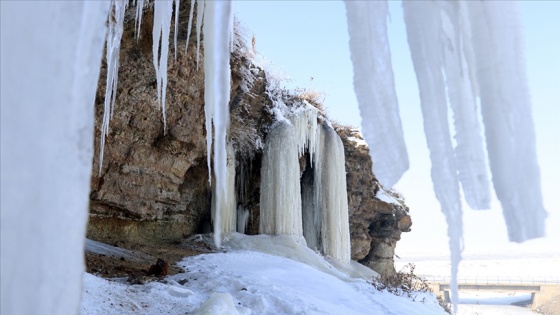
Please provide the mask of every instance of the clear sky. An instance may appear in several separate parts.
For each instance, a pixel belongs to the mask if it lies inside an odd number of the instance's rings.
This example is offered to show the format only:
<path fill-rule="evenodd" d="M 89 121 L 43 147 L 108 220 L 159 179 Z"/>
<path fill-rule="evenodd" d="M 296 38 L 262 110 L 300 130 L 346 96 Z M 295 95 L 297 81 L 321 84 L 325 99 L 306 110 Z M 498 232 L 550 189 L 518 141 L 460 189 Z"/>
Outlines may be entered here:
<path fill-rule="evenodd" d="M 347 125 L 359 126 L 361 121 L 352 81 L 353 76 L 349 50 L 345 8 L 343 1 L 234 1 L 235 11 L 250 38 L 253 34 L 256 39 L 256 51 L 270 61 L 269 69 L 281 76 L 291 78 L 283 83 L 286 88 L 303 88 L 324 92 L 324 101 L 331 119 Z M 520 245 L 508 243 L 506 228 L 496 196 L 490 211 L 474 211 L 464 205 L 465 252 L 554 250 L 560 252 L 560 193 L 557 183 L 560 179 L 560 81 L 558 77 L 560 70 L 560 1 L 522 1 L 521 7 L 525 36 L 527 72 L 533 103 L 533 111 L 537 137 L 537 152 L 541 169 L 543 196 L 545 207 L 549 213 L 547 224 L 547 237 Z M 447 236 L 445 220 L 432 189 L 429 155 L 423 131 L 423 124 L 416 80 L 408 46 L 400 1 L 389 1 L 390 14 L 388 28 L 397 93 L 410 162 L 410 169 L 396 186 L 406 198 L 413 220 L 412 233 L 405 233 L 397 248 L 397 254 L 413 252 L 447 252 Z"/>

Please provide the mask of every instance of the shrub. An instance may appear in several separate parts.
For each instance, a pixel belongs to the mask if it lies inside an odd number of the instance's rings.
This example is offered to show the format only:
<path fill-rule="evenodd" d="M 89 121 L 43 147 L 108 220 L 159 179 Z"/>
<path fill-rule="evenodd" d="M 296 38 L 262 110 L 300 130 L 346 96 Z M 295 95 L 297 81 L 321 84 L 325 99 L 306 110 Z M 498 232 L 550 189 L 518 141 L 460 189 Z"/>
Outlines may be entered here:
<path fill-rule="evenodd" d="M 407 297 L 415 300 L 417 293 L 433 293 L 428 284 L 427 280 L 414 274 L 415 264 L 409 263 L 402 268 L 401 270 L 390 276 L 383 275 L 373 280 L 372 285 L 379 291 L 386 291 L 394 295 Z M 439 304 L 447 313 L 451 314 L 451 309 L 441 296 L 437 296 L 437 300 Z M 424 300 L 420 301 L 424 303 Z"/>

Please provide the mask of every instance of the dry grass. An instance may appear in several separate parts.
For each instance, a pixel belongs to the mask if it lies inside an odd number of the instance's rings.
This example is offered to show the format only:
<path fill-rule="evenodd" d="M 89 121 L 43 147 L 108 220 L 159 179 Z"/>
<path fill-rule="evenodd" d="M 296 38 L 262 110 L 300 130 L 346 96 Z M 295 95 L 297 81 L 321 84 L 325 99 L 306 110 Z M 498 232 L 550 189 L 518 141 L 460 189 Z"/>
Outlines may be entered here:
<path fill-rule="evenodd" d="M 381 276 L 373 281 L 372 284 L 378 291 L 386 291 L 394 295 L 407 297 L 414 300 L 416 297 L 416 293 L 433 293 L 428 284 L 426 279 L 423 278 L 414 274 L 415 264 L 410 263 L 405 266 L 398 272 L 391 276 Z M 451 310 L 448 304 L 439 295 L 437 298 L 439 304 L 447 313 L 451 314 Z M 425 302 L 423 300 L 419 302 Z"/>

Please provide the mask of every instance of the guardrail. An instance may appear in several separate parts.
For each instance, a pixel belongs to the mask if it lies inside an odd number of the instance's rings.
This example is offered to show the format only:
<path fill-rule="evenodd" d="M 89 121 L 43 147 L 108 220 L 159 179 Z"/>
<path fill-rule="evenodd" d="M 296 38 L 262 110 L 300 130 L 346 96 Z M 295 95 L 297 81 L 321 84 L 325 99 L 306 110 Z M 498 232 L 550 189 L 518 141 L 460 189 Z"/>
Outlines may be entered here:
<path fill-rule="evenodd" d="M 487 285 L 552 285 L 560 285 L 560 279 L 538 278 L 531 278 L 499 277 L 466 277 L 462 278 L 458 278 L 457 281 L 459 285 L 464 284 Z M 429 283 L 445 284 L 449 284 L 452 278 L 447 276 L 442 277 L 427 275 L 419 275 Z"/>

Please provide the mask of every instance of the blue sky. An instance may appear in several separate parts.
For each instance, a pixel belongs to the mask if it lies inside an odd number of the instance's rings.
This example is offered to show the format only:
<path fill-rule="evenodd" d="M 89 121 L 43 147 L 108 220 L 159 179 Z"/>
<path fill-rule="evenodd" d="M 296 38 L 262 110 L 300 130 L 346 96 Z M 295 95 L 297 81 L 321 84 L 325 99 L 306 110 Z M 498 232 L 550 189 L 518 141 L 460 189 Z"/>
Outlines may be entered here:
<path fill-rule="evenodd" d="M 289 76 L 290 80 L 283 83 L 286 88 L 304 88 L 323 92 L 330 118 L 343 124 L 359 126 L 361 120 L 353 87 L 345 8 L 343 1 L 234 1 L 235 12 L 250 37 L 254 35 L 256 39 L 256 50 L 271 62 L 269 69 L 281 76 Z M 560 81 L 557 77 L 560 72 L 560 1 L 522 1 L 521 7 L 525 36 L 527 72 L 532 98 L 544 203 L 549 214 L 547 238 L 520 244 L 509 244 L 499 204 L 495 199 L 490 211 L 474 211 L 464 205 L 465 250 L 470 253 L 497 249 L 515 251 L 529 251 L 558 246 L 560 239 L 560 199 L 556 182 L 560 179 L 560 95 Z M 429 156 L 423 131 L 423 124 L 416 80 L 407 42 L 400 1 L 389 1 L 390 14 L 388 28 L 399 105 L 410 161 L 410 169 L 396 186 L 406 197 L 414 223 L 412 233 L 403 234 L 403 239 L 397 247 L 397 254 L 416 251 L 433 252 L 445 252 L 447 248 L 446 223 L 432 189 Z"/>

